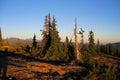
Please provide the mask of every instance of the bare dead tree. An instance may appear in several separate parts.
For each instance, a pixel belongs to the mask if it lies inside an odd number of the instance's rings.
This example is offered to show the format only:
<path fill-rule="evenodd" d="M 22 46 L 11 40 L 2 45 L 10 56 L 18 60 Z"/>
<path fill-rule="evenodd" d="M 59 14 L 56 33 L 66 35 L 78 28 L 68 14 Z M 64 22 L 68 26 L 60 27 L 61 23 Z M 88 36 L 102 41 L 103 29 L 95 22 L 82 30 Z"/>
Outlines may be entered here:
<path fill-rule="evenodd" d="M 81 62 L 82 58 L 80 57 L 82 57 L 80 52 L 79 49 L 78 43 L 77 32 L 77 20 L 75 18 L 75 26 L 74 30 L 75 42 L 75 46 L 76 58 L 78 62 Z"/>

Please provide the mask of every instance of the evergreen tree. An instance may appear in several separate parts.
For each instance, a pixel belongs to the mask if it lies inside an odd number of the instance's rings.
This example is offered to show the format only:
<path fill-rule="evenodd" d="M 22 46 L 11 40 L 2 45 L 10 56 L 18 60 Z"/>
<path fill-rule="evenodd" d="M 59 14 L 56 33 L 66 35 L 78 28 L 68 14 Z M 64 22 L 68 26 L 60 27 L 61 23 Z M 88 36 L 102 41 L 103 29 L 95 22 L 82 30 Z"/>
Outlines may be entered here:
<path fill-rule="evenodd" d="M 70 60 L 75 60 L 75 54 L 74 43 L 73 45 L 72 38 L 69 42 L 68 53 Z"/>
<path fill-rule="evenodd" d="M 97 47 L 96 51 L 98 52 L 96 53 L 100 53 L 100 43 L 98 39 L 97 41 L 97 46 L 95 47 Z"/>
<path fill-rule="evenodd" d="M 107 54 L 110 54 L 109 46 L 107 45 L 106 45 L 104 50 L 106 51 L 103 51 Z"/>
<path fill-rule="evenodd" d="M 64 46 L 62 45 L 61 44 L 60 40 L 61 40 L 59 36 L 59 33 L 56 28 L 56 21 L 54 17 L 53 16 L 52 23 L 51 22 L 50 14 L 47 14 L 49 15 L 45 17 L 45 21 L 44 30 L 40 30 L 42 31 L 43 38 L 41 42 L 40 48 L 40 52 L 41 54 L 39 56 L 43 55 L 41 56 L 45 58 L 43 59 L 54 60 L 67 60 L 69 59 L 69 55 L 72 55 L 73 51 L 74 52 L 73 48 L 74 48 L 72 44 L 71 46 L 71 42 L 69 46 L 69 41 L 70 40 L 66 39 L 66 42 Z"/>
<path fill-rule="evenodd" d="M 66 36 L 64 49 L 64 52 L 68 53 L 69 41 L 68 37 Z"/>
<path fill-rule="evenodd" d="M 3 44 L 2 36 L 1 27 L 0 28 L 0 46 L 4 45 Z"/>
<path fill-rule="evenodd" d="M 66 37 L 64 45 L 64 51 L 67 57 L 67 61 L 69 59 L 70 60 L 74 59 L 71 57 L 75 56 L 71 53 L 75 50 L 74 49 L 72 47 L 71 42 L 69 42 L 69 40 L 67 36 Z M 74 50 L 72 51 L 71 52 L 72 49 Z"/>
<path fill-rule="evenodd" d="M 50 14 L 49 12 L 48 16 L 45 16 L 44 30 L 39 30 L 42 31 L 43 38 L 41 42 L 40 49 L 41 49 L 41 53 L 44 57 L 45 55 L 45 54 L 48 49 L 50 45 L 51 38 L 50 37 L 51 25 Z"/>
<path fill-rule="evenodd" d="M 83 45 L 81 51 L 82 49 L 82 53 L 83 57 L 82 55 L 83 62 L 85 65 L 89 65 L 91 54 L 89 54 L 89 50 L 88 45 Z"/>
<path fill-rule="evenodd" d="M 58 32 L 56 28 L 56 21 L 54 17 L 53 16 L 52 24 L 52 28 L 51 26 L 49 32 L 50 36 L 50 39 L 51 37 L 50 42 L 50 47 L 48 49 L 46 54 L 48 55 L 46 55 L 48 59 L 49 58 L 51 57 L 53 59 L 59 60 L 63 58 L 65 55 L 61 55 L 63 54 L 62 48 L 61 50 L 61 45 L 60 40 L 61 40 L 59 36 Z"/>
<path fill-rule="evenodd" d="M 113 53 L 115 53 L 113 44 L 109 43 L 108 45 L 109 47 L 109 51 L 110 53 L 108 54 L 113 55 L 115 54 Z"/>
<path fill-rule="evenodd" d="M 116 56 L 120 58 L 120 48 L 119 46 L 116 50 L 116 54 L 118 54 Z"/>
<path fill-rule="evenodd" d="M 81 36 L 81 44 L 83 47 L 84 43 L 84 37 L 83 33 L 85 32 L 81 27 L 79 33 Z"/>
<path fill-rule="evenodd" d="M 91 54 L 95 54 L 95 49 L 94 38 L 94 34 L 92 30 L 90 31 L 89 32 L 89 49 Z"/>
<path fill-rule="evenodd" d="M 66 36 L 65 43 L 68 48 L 69 46 L 69 41 L 68 36 Z"/>
<path fill-rule="evenodd" d="M 35 33 L 33 39 L 32 47 L 36 48 L 37 46 L 36 37 Z"/>

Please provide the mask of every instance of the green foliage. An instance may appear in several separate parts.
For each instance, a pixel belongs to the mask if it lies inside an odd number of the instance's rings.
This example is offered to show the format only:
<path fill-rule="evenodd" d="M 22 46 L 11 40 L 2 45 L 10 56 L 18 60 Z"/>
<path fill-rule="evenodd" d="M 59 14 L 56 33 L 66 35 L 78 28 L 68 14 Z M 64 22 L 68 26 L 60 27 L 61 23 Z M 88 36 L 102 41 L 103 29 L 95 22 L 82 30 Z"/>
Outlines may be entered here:
<path fill-rule="evenodd" d="M 120 48 L 119 46 L 116 50 L 116 56 L 120 57 Z"/>
<path fill-rule="evenodd" d="M 115 66 L 113 67 L 114 66 L 109 66 L 107 70 L 106 68 L 106 71 L 103 75 L 105 79 L 106 80 L 117 80 L 117 72 L 116 74 L 117 70 Z"/>
<path fill-rule="evenodd" d="M 94 63 L 93 66 L 92 70 L 94 74 L 99 75 L 100 75 L 100 69 L 101 69 L 99 64 L 98 63 Z"/>
<path fill-rule="evenodd" d="M 68 57 L 67 52 L 68 54 L 67 48 L 65 52 L 62 50 L 64 50 L 62 45 L 61 44 L 60 40 L 61 40 L 59 36 L 59 33 L 56 28 L 56 21 L 54 17 L 53 16 L 52 23 L 51 22 L 50 14 L 47 14 L 49 15 L 45 17 L 45 21 L 44 30 L 42 30 L 43 38 L 42 43 L 41 41 L 40 49 L 41 53 L 39 54 L 43 54 L 45 59 L 52 60 L 62 60 L 66 59 L 67 61 Z"/>
<path fill-rule="evenodd" d="M 49 15 L 45 17 L 45 19 L 44 30 L 41 30 L 42 32 L 43 37 L 41 43 L 40 47 L 41 53 L 44 57 L 46 53 L 46 52 L 50 46 L 51 40 L 50 31 L 51 33 L 51 25 L 50 14 L 47 14 Z"/>
<path fill-rule="evenodd" d="M 106 45 L 101 45 L 100 50 L 102 53 L 114 56 L 119 57 L 120 57 L 120 47 L 116 47 L 112 44 L 110 43 Z"/>
<path fill-rule="evenodd" d="M 37 46 L 36 37 L 35 33 L 33 39 L 32 47 L 36 48 Z"/>
<path fill-rule="evenodd" d="M 106 50 L 106 52 L 105 50 L 106 54 L 110 54 L 109 46 L 105 46 Z"/>
<path fill-rule="evenodd" d="M 22 46 L 22 48 L 26 53 L 30 53 L 30 48 L 32 48 L 28 45 L 24 46 Z"/>
<path fill-rule="evenodd" d="M 72 44 L 72 40 L 69 41 L 68 53 L 70 60 L 75 60 L 75 50 L 74 47 L 75 49 L 73 42 Z"/>
<path fill-rule="evenodd" d="M 91 68 L 90 72 L 92 72 L 92 74 L 91 78 L 94 74 L 96 76 L 97 80 L 117 80 L 118 79 L 117 74 L 118 76 L 117 72 L 117 68 L 114 66 L 105 66 L 105 64 L 101 64 L 101 63 L 94 61 L 92 61 L 90 62 Z M 89 72 L 88 77 L 90 74 Z"/>
<path fill-rule="evenodd" d="M 68 37 L 66 37 L 65 42 L 63 45 L 63 50 L 66 56 L 66 59 L 72 61 L 70 60 L 75 60 L 75 59 L 74 46 L 71 40 L 69 41 Z"/>
<path fill-rule="evenodd" d="M 31 47 L 30 51 L 30 55 L 35 58 L 36 57 L 37 58 L 40 53 L 40 50 L 38 48 L 32 47 Z"/>
<path fill-rule="evenodd" d="M 89 65 L 89 61 L 91 56 L 92 55 L 88 53 L 90 52 L 84 51 L 83 53 L 82 60 L 83 58 L 83 62 L 85 65 Z"/>
<path fill-rule="evenodd" d="M 27 46 L 26 49 L 30 54 L 32 57 L 38 57 L 39 54 L 40 56 L 40 50 L 37 45 L 36 37 L 35 33 L 33 39 L 32 47 Z"/>
<path fill-rule="evenodd" d="M 87 45 L 83 45 L 81 49 L 83 62 L 85 65 L 89 65 L 89 63 L 91 55 L 89 51 L 89 49 Z"/>
<path fill-rule="evenodd" d="M 69 45 L 69 41 L 68 37 L 66 37 L 65 42 L 63 45 L 64 47 L 64 52 L 67 53 L 68 53 Z"/>
<path fill-rule="evenodd" d="M 100 53 L 100 43 L 98 39 L 97 42 L 96 49 L 97 53 Z"/>
<path fill-rule="evenodd" d="M 51 56 L 55 56 L 56 54 L 56 58 L 58 54 L 62 54 L 60 53 L 62 49 L 61 50 L 60 43 L 61 45 L 60 40 L 60 36 L 59 38 L 58 32 L 56 28 L 56 22 L 54 17 L 53 16 L 52 27 L 50 29 L 50 36 L 51 40 L 50 41 L 50 45 L 46 53 L 47 58 L 48 57 Z"/>
<path fill-rule="evenodd" d="M 40 55 L 40 50 L 38 46 L 34 47 L 32 47 L 28 45 L 24 46 L 22 46 L 22 50 L 26 53 L 30 54 L 32 57 L 36 58 L 40 57 L 41 53 Z"/>
<path fill-rule="evenodd" d="M 114 55 L 115 51 L 114 50 L 114 46 L 110 43 L 109 45 L 108 43 L 109 50 L 110 54 L 109 52 L 110 55 Z"/>
<path fill-rule="evenodd" d="M 84 43 L 84 37 L 83 33 L 85 32 L 81 27 L 79 33 L 81 36 L 81 44 L 83 47 Z"/>
<path fill-rule="evenodd" d="M 89 47 L 88 45 L 89 49 L 89 50 L 91 54 L 95 54 L 96 53 L 95 49 L 94 38 L 94 33 L 91 31 L 89 31 Z"/>

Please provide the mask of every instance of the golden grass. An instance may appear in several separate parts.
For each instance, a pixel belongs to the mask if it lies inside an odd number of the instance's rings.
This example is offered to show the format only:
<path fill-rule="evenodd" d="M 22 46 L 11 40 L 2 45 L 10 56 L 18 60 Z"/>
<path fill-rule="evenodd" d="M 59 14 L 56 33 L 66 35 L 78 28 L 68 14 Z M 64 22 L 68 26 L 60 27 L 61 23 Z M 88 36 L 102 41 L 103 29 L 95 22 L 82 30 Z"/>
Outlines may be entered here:
<path fill-rule="evenodd" d="M 32 61 L 28 59 L 24 59 L 19 57 L 20 56 L 16 57 L 9 56 L 8 59 L 9 60 L 8 63 L 9 63 L 8 65 L 7 72 L 7 76 L 12 76 L 18 78 L 16 79 L 21 79 L 19 80 L 26 78 L 24 79 L 28 79 L 33 78 L 37 76 L 37 73 L 43 73 L 47 74 L 56 72 L 60 75 L 56 77 L 63 77 L 63 75 L 68 73 L 69 72 L 76 72 L 74 73 L 79 72 L 81 72 L 85 70 L 85 69 L 84 67 L 69 65 L 63 65 L 65 66 L 60 65 L 56 65 L 48 63 L 35 61 L 33 59 Z M 44 78 L 49 76 L 42 76 Z"/>

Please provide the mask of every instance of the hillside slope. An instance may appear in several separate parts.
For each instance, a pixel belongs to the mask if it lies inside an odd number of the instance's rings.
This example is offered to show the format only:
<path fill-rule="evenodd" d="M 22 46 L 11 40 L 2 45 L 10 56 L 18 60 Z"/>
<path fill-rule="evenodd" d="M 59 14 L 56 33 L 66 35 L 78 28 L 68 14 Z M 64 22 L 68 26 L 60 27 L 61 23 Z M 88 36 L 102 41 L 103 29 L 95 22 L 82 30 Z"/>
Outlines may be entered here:
<path fill-rule="evenodd" d="M 0 64 L 4 64 L 7 62 L 5 61 L 8 60 L 7 65 L 6 63 L 7 69 L 7 77 L 12 76 L 10 77 L 14 77 L 18 80 L 19 78 L 20 80 L 27 79 L 33 79 L 31 80 L 37 79 L 35 80 L 42 79 L 46 80 L 51 79 L 49 80 L 54 79 L 58 80 L 61 79 L 65 79 L 69 77 L 80 78 L 86 70 L 84 67 L 77 66 L 73 65 L 68 65 L 70 64 L 64 65 L 66 64 L 62 63 L 59 65 L 57 65 L 53 63 L 48 62 L 44 62 L 36 60 L 33 59 L 28 56 L 21 55 L 19 54 L 7 53 L 7 54 L 4 52 L 0 52 Z M 7 59 L 6 59 L 5 57 L 7 57 Z"/>

